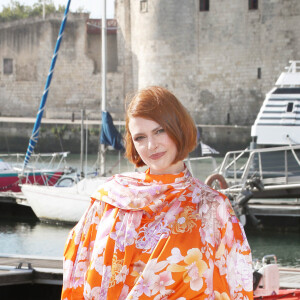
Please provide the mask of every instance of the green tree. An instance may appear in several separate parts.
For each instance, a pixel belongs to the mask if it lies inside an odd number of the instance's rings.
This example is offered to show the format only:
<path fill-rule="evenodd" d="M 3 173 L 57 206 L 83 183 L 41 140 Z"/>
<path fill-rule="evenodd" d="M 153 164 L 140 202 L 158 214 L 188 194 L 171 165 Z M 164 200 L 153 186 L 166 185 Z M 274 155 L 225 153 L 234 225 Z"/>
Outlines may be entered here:
<path fill-rule="evenodd" d="M 43 0 L 39 0 L 32 6 L 24 5 L 17 1 L 11 0 L 10 4 L 6 6 L 3 6 L 2 12 L 0 12 L 0 22 L 4 22 L 22 19 L 37 16 L 42 16 L 43 14 Z M 65 6 L 61 5 L 60 4 L 57 10 L 52 0 L 45 0 L 45 13 L 47 14 L 57 12 L 64 12 L 65 8 Z"/>

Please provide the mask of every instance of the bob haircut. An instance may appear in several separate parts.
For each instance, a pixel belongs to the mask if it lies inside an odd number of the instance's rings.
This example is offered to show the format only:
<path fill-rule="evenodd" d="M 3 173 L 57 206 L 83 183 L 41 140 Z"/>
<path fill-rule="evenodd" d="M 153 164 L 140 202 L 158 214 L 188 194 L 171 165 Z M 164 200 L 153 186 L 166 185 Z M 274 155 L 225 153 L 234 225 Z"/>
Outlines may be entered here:
<path fill-rule="evenodd" d="M 186 158 L 191 151 L 195 148 L 197 141 L 197 130 L 194 122 L 187 110 L 171 92 L 164 88 L 156 86 L 152 86 L 139 91 L 131 97 L 127 97 L 126 104 L 129 99 L 129 104 L 126 113 L 125 138 L 126 151 L 125 155 L 137 168 L 145 165 L 135 148 L 129 128 L 129 124 L 130 118 L 139 117 L 151 120 L 157 122 L 166 132 L 174 142 L 177 148 L 177 154 L 173 162 L 173 164 Z"/>

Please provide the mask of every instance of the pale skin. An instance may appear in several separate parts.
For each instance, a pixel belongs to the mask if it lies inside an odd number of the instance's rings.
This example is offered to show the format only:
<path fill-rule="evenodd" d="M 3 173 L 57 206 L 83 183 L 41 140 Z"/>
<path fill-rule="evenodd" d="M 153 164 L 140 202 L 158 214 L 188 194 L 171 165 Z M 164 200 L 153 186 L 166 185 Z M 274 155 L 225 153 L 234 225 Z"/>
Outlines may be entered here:
<path fill-rule="evenodd" d="M 149 168 L 151 174 L 161 175 L 164 174 L 176 174 L 182 172 L 184 169 L 184 164 L 182 160 L 174 164 L 173 162 L 177 154 L 177 148 L 175 144 L 162 127 L 162 126 L 155 121 L 139 117 L 132 117 L 129 121 L 129 130 L 131 134 L 135 148 L 143 161 Z"/>

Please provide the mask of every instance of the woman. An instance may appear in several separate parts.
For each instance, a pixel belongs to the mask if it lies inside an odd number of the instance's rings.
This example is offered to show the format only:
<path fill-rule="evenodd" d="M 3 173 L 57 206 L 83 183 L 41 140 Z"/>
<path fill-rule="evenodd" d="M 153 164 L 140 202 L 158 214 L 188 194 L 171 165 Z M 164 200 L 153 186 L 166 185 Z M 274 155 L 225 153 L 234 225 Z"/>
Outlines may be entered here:
<path fill-rule="evenodd" d="M 149 168 L 145 173 L 129 173 L 113 176 L 94 194 L 89 208 L 70 234 L 65 248 L 63 299 L 117 299 L 121 300 L 138 299 L 175 299 L 179 300 L 196 299 L 252 299 L 252 277 L 250 249 L 242 227 L 235 216 L 228 200 L 224 195 L 210 188 L 191 176 L 182 160 L 195 148 L 197 132 L 193 120 L 173 94 L 161 87 L 151 87 L 140 91 L 133 97 L 127 110 L 126 123 L 126 157 L 138 167 L 145 165 Z"/>

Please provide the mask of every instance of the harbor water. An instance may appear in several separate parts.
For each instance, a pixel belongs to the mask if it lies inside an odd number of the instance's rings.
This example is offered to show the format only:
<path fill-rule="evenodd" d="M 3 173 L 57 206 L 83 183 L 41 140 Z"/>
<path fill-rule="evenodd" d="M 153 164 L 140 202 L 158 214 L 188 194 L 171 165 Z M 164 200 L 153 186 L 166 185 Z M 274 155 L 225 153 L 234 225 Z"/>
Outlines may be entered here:
<path fill-rule="evenodd" d="M 0 221 L 0 255 L 9 254 L 50 257 L 62 257 L 65 242 L 72 226 L 68 225 L 47 224 L 34 220 L 21 220 L 16 217 L 5 218 L 1 216 Z M 254 229 L 248 230 L 246 225 L 246 232 L 248 240 L 252 250 L 254 260 L 261 260 L 263 256 L 270 254 L 276 255 L 279 265 L 287 267 L 300 267 L 300 232 L 287 229 L 278 231 L 270 229 L 256 230 Z M 133 171 L 134 167 L 116 153 L 112 153 L 106 156 L 107 171 L 111 169 L 111 173 L 117 173 L 127 171 Z M 203 163 L 192 161 L 190 166 L 195 176 L 203 181 L 209 173 L 213 171 L 214 166 L 209 159 Z M 83 164 L 85 171 L 91 172 L 95 169 L 96 159 L 96 155 L 90 155 Z M 68 164 L 80 171 L 81 165 L 79 162 L 79 155 L 71 155 L 68 159 Z M 117 163 L 121 157 L 121 164 Z M 220 163 L 221 157 L 216 163 Z M 189 165 L 189 161 L 185 164 Z"/>
<path fill-rule="evenodd" d="M 29 255 L 49 257 L 62 257 L 65 242 L 72 226 L 49 224 L 38 222 L 22 222 L 15 220 L 0 220 L 0 255 L 7 254 Z M 264 255 L 271 254 L 275 254 L 281 266 L 290 267 L 300 267 L 300 234 L 295 232 L 254 231 L 248 232 L 246 231 L 248 240 L 252 250 L 253 260 L 261 260 Z"/>

